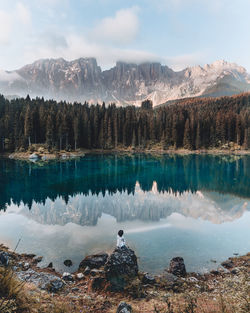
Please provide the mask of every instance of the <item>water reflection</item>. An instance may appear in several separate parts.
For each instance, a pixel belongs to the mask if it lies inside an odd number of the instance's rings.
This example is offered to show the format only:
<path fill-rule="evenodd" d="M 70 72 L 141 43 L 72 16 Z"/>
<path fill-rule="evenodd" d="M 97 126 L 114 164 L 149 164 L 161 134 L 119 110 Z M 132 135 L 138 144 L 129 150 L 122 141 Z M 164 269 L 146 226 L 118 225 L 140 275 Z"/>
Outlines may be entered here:
<path fill-rule="evenodd" d="M 77 160 L 42 163 L 34 163 L 4 159 L 0 159 L 0 191 L 0 240 L 13 248 L 20 237 L 22 237 L 18 251 L 36 253 L 44 256 L 43 266 L 52 261 L 58 270 L 64 270 L 63 259 L 71 258 L 74 263 L 73 271 L 85 255 L 102 250 L 110 251 L 114 246 L 115 235 L 119 228 L 124 228 L 129 243 L 139 256 L 141 269 L 156 272 L 166 267 L 173 256 L 182 255 L 189 270 L 203 270 L 216 265 L 208 263 L 210 259 L 215 257 L 219 260 L 223 260 L 234 252 L 244 253 L 249 251 L 250 224 L 250 157 L 210 156 L 193 155 L 183 156 L 170 155 L 155 157 L 145 155 L 123 156 L 89 156 Z"/>
<path fill-rule="evenodd" d="M 67 202 L 61 197 L 57 197 L 54 201 L 47 199 L 44 204 L 33 202 L 31 210 L 23 204 L 16 206 L 12 203 L 8 208 L 7 213 L 19 213 L 42 224 L 55 225 L 53 224 L 65 225 L 71 222 L 77 224 L 84 226 L 95 226 L 103 213 L 114 217 L 116 222 L 120 222 L 136 220 L 149 221 L 160 221 L 160 219 L 166 218 L 175 212 L 187 217 L 200 218 L 217 224 L 233 220 L 242 216 L 245 211 L 250 210 L 250 203 L 245 199 L 229 195 L 218 194 L 217 192 L 183 192 L 182 194 L 170 192 L 158 192 L 157 185 L 155 181 L 151 191 L 143 191 L 137 181 L 133 194 L 130 194 L 126 191 L 120 193 L 118 192 L 112 195 L 108 193 L 96 195 L 89 194 L 89 195 L 78 194 L 68 198 Z"/>
<path fill-rule="evenodd" d="M 154 157 L 146 155 L 122 156 L 111 155 L 109 156 L 89 156 L 76 160 L 33 164 L 29 162 L 25 162 L 6 159 L 0 159 L 0 209 L 5 209 L 7 204 L 13 203 L 18 205 L 22 202 L 30 207 L 33 201 L 37 203 L 44 203 L 48 198 L 53 201 L 61 196 L 67 203 L 69 197 L 77 194 L 92 195 L 121 193 L 125 191 L 130 194 L 135 192 L 136 182 L 138 182 L 143 192 L 152 190 L 153 183 L 156 182 L 158 192 L 182 193 L 186 191 L 195 192 L 200 190 L 213 191 L 245 197 L 250 197 L 250 156 L 224 156 L 192 155 L 183 156 L 169 155 Z"/>

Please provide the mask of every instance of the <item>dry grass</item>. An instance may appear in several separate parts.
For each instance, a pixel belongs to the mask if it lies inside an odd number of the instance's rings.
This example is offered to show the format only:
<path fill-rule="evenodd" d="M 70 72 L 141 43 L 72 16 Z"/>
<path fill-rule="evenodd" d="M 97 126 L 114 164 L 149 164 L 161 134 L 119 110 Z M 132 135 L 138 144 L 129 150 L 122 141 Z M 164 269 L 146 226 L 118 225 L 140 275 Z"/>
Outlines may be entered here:
<path fill-rule="evenodd" d="M 0 267 L 0 313 L 18 312 L 16 313 L 23 312 L 30 312 L 29 307 L 29 303 L 28 298 L 23 288 L 23 283 L 16 279 L 12 270 L 8 267 Z"/>

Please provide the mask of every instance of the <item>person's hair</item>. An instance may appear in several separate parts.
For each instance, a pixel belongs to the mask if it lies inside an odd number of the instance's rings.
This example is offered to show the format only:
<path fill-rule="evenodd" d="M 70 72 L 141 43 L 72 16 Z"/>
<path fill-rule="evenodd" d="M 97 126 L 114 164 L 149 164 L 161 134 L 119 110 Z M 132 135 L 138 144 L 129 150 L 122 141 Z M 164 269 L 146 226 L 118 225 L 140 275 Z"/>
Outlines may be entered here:
<path fill-rule="evenodd" d="M 122 237 L 124 232 L 122 231 L 124 230 L 119 230 L 118 233 L 119 236 Z"/>

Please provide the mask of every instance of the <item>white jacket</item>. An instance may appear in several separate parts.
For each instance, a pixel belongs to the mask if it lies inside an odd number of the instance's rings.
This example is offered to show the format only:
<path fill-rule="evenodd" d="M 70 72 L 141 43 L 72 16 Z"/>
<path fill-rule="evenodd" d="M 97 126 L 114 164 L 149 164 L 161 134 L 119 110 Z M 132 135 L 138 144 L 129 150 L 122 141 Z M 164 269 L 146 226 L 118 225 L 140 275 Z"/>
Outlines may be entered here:
<path fill-rule="evenodd" d="M 120 237 L 121 236 L 117 235 L 117 247 L 120 248 L 124 247 L 126 244 L 125 245 L 125 240 L 124 236 Z"/>

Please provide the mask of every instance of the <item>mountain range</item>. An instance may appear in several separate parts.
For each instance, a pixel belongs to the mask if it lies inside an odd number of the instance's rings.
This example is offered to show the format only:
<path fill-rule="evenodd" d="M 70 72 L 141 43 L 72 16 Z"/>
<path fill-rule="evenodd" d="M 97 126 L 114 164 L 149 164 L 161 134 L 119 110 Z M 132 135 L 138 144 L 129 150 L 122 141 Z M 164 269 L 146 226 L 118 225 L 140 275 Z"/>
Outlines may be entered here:
<path fill-rule="evenodd" d="M 171 100 L 193 97 L 204 97 L 209 96 L 213 97 L 237 94 L 243 92 L 250 91 L 250 76 L 244 68 L 234 63 L 229 63 L 222 60 L 217 61 L 211 64 L 207 64 L 203 67 L 199 66 L 189 67 L 180 71 L 175 71 L 165 65 L 158 63 L 152 63 L 134 64 L 122 62 L 117 62 L 113 68 L 103 71 L 94 58 L 81 58 L 71 61 L 67 61 L 61 58 L 57 59 L 42 59 L 34 62 L 14 71 L 8 71 L 0 70 L 0 92 L 6 96 L 11 95 L 25 96 L 28 94 L 32 97 L 41 96 L 57 100 L 76 101 L 82 102 L 87 101 L 91 103 L 102 102 L 113 102 L 119 105 L 127 105 L 131 104 L 140 105 L 141 101 L 148 99 L 152 100 L 154 106 L 165 103 Z"/>

